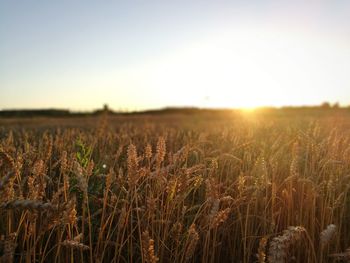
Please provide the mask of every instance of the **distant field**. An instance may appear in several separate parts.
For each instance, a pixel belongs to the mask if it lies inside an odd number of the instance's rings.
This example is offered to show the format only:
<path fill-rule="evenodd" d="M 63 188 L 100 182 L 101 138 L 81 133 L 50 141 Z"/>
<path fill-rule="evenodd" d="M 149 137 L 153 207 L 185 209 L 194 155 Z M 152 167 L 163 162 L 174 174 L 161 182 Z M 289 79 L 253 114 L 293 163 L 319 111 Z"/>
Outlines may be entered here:
<path fill-rule="evenodd" d="M 164 114 L 102 115 L 88 117 L 50 118 L 0 118 L 0 262 L 335 262 L 350 260 L 350 189 L 350 109 L 295 110 L 264 110 L 255 112 L 219 111 L 170 112 Z"/>

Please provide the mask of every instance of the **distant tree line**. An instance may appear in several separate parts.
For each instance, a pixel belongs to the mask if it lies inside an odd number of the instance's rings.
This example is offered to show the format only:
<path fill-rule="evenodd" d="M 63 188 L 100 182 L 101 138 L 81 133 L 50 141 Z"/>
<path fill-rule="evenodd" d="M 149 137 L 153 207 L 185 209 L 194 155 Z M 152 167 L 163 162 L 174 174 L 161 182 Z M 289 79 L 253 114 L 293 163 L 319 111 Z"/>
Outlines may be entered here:
<path fill-rule="evenodd" d="M 68 110 L 60 109 L 34 109 L 29 110 L 25 109 L 17 110 L 0 110 L 0 117 L 8 118 L 25 117 L 23 118 L 38 117 L 72 117 L 87 116 L 104 114 L 115 115 L 144 114 L 171 114 L 175 113 L 188 114 L 204 113 L 215 112 L 224 112 L 224 109 L 219 110 L 209 109 L 204 109 L 193 107 L 169 107 L 161 109 L 152 110 L 148 110 L 140 112 L 116 112 L 112 110 L 105 104 L 102 109 L 97 110 L 90 112 L 72 112 Z M 280 108 L 283 110 L 323 110 L 346 109 L 350 109 L 350 106 L 345 108 L 340 106 L 339 102 L 332 104 L 328 102 L 324 102 L 320 105 L 316 106 L 288 106 Z M 261 108 L 272 112 L 279 109 L 271 107 Z"/>
<path fill-rule="evenodd" d="M 47 117 L 60 117 L 67 116 L 71 115 L 69 110 L 49 109 L 37 109 L 35 110 L 4 110 L 0 111 L 0 116 L 3 117 L 36 117 L 40 116 Z"/>
<path fill-rule="evenodd" d="M 320 107 L 325 109 L 336 108 L 334 109 L 340 108 L 340 106 L 338 102 L 337 102 L 332 105 L 328 102 L 323 102 L 325 103 L 322 103 Z"/>

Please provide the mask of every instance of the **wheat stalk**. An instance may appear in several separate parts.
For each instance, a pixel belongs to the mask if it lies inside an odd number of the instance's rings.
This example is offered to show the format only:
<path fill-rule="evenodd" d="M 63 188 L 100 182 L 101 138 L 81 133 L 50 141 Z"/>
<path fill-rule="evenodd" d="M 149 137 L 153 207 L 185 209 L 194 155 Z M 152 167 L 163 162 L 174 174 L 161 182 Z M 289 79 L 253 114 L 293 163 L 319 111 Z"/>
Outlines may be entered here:
<path fill-rule="evenodd" d="M 302 238 L 302 235 L 306 232 L 305 228 L 304 228 L 300 226 L 290 226 L 285 230 L 283 231 L 283 235 L 278 236 L 272 239 L 270 243 L 269 253 L 269 257 L 268 258 L 270 263 L 282 263 L 286 262 L 287 254 L 288 256 L 288 251 L 291 247 L 297 241 Z"/>
<path fill-rule="evenodd" d="M 320 242 L 322 246 L 324 246 L 328 244 L 331 241 L 335 234 L 337 229 L 336 225 L 332 224 L 329 224 L 326 229 L 323 230 L 320 234 Z"/>

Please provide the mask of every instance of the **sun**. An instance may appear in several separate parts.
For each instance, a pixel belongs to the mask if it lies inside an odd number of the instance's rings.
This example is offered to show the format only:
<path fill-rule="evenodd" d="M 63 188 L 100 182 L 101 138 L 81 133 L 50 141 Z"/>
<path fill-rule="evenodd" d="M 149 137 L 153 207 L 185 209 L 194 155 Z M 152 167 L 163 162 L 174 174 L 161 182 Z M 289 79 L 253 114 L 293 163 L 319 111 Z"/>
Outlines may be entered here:
<path fill-rule="evenodd" d="M 282 76 L 277 73 L 279 65 L 272 63 L 259 53 L 258 47 L 239 45 L 238 44 L 230 46 L 222 43 L 214 43 L 207 41 L 182 50 L 175 55 L 162 59 L 156 66 L 149 66 L 146 71 L 148 76 L 152 81 L 151 88 L 159 89 L 159 94 L 164 94 L 165 87 L 173 100 L 180 104 L 185 105 L 189 104 L 202 107 L 219 108 L 243 108 L 249 110 L 259 107 L 266 106 L 277 106 L 286 103 L 288 99 L 281 90 Z M 271 54 L 274 52 L 268 49 Z M 154 70 L 147 70 L 150 68 Z"/>
<path fill-rule="evenodd" d="M 247 114 L 253 113 L 257 111 L 259 107 L 243 107 L 239 109 L 244 113 L 249 113 Z"/>

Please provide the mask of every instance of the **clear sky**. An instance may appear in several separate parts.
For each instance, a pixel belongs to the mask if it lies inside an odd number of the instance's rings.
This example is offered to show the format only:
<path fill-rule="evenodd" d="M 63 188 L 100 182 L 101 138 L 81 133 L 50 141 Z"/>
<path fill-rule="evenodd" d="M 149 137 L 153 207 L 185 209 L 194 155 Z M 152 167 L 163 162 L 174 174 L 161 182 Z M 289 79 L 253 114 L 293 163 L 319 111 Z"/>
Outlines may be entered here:
<path fill-rule="evenodd" d="M 350 104 L 350 1 L 327 0 L 225 1 L 160 0 L 156 1 L 94 1 L 0 0 L 0 108 L 43 108 L 51 107 L 87 110 L 101 107 L 105 102 L 113 109 L 135 110 L 173 106 L 223 107 L 244 107 L 319 104 L 324 101 L 339 102 L 344 105 Z"/>

